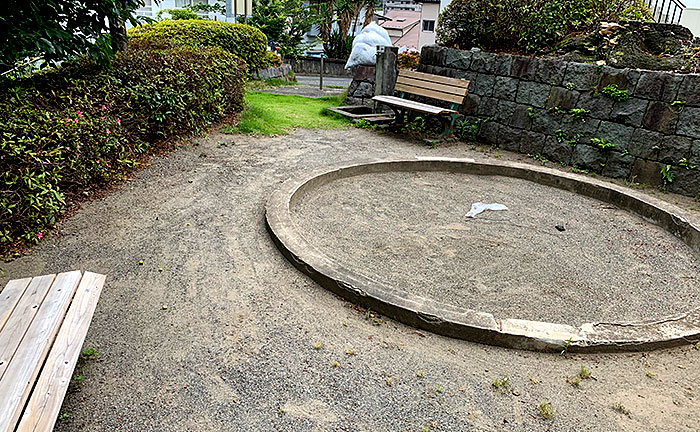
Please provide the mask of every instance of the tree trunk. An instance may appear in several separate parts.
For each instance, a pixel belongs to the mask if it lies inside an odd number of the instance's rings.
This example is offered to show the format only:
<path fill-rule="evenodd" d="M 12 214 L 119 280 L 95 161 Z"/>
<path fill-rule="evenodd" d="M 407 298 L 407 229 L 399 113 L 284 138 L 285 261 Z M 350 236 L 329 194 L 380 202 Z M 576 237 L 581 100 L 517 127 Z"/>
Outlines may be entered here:
<path fill-rule="evenodd" d="M 109 20 L 109 25 L 111 44 L 112 49 L 114 53 L 126 50 L 127 46 L 127 41 L 126 28 L 125 21 L 118 17 L 111 17 Z"/>

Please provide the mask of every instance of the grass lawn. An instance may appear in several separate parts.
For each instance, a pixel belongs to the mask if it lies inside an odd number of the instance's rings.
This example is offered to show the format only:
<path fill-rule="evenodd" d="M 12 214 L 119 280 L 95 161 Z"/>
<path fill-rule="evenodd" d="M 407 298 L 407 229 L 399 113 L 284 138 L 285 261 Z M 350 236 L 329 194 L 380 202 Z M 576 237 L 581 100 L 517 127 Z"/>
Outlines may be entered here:
<path fill-rule="evenodd" d="M 330 129 L 346 127 L 350 123 L 336 114 L 324 111 L 326 107 L 340 105 L 343 99 L 339 96 L 314 98 L 291 95 L 281 95 L 258 92 L 248 92 L 245 97 L 246 108 L 242 112 L 237 126 L 226 126 L 222 131 L 226 133 L 239 133 L 269 135 L 285 134 L 291 132 L 294 128 L 301 127 L 309 129 Z"/>

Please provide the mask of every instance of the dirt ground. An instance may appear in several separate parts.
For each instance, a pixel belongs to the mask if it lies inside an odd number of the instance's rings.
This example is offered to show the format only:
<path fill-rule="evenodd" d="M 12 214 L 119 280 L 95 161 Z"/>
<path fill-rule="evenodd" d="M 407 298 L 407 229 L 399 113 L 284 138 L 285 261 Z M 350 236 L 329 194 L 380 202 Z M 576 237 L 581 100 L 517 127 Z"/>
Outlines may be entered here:
<path fill-rule="evenodd" d="M 367 174 L 333 181 L 311 191 L 292 208 L 299 233 L 318 249 L 353 271 L 397 289 L 444 303 L 491 313 L 498 318 L 515 318 L 568 324 L 578 326 L 586 322 L 622 322 L 660 319 L 689 311 L 689 306 L 700 304 L 699 255 L 669 232 L 631 213 L 604 202 L 526 180 L 497 176 L 482 176 L 442 172 L 390 172 L 379 174 Z M 474 202 L 499 203 L 508 206 L 508 211 L 487 211 L 473 218 L 464 217 Z"/>
<path fill-rule="evenodd" d="M 321 131 L 300 130 L 286 137 L 261 138 L 213 133 L 193 145 L 161 158 L 107 197 L 87 204 L 27 256 L 1 265 L 3 284 L 9 279 L 79 268 L 109 275 L 85 344 L 101 353 L 98 359 L 82 362 L 76 372 L 85 378 L 67 394 L 57 431 L 617 431 L 700 431 L 700 352 L 690 345 L 651 353 L 560 356 L 486 346 L 433 335 L 359 310 L 302 276 L 274 247 L 263 225 L 265 200 L 278 185 L 296 172 L 346 161 L 387 156 L 438 155 L 480 158 L 491 156 L 461 143 L 431 149 L 417 142 L 357 129 Z M 581 379 L 578 386 L 566 381 L 576 376 L 583 365 L 592 371 L 593 379 Z M 537 406 L 548 401 L 556 414 L 549 421 L 541 417 Z M 509 387 L 503 392 L 493 387 L 492 381 L 508 376 Z M 503 153 L 504 160 L 524 158 Z M 696 206 L 691 200 L 680 200 L 683 205 Z"/>

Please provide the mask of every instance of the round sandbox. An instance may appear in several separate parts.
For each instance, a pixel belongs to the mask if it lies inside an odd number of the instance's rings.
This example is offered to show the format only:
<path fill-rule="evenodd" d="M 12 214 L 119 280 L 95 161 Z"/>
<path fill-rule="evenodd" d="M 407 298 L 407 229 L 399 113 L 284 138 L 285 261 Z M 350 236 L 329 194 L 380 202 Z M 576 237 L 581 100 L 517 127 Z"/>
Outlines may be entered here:
<path fill-rule="evenodd" d="M 493 344 L 536 349 L 561 350 L 564 344 L 571 350 L 610 349 L 644 349 L 692 341 L 700 335 L 700 315 L 696 309 L 700 299 L 699 260 L 700 233 L 669 206 L 607 183 L 522 164 L 488 163 L 448 159 L 374 161 L 323 170 L 287 182 L 268 202 L 267 221 L 275 242 L 297 267 L 337 294 L 407 323 L 447 335 Z M 473 202 L 498 203 L 508 206 L 508 211 L 488 211 L 471 218 L 464 217 Z"/>

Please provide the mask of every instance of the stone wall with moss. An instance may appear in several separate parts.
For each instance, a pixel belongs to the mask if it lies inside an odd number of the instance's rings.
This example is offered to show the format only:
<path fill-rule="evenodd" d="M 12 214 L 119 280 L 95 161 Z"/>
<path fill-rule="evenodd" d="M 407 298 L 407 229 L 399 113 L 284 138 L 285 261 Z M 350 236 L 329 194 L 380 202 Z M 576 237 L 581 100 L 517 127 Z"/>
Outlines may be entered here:
<path fill-rule="evenodd" d="M 540 58 L 482 52 L 477 50 L 465 51 L 431 45 L 423 48 L 418 71 L 470 80 L 469 96 L 460 110 L 466 124 L 479 125 L 477 138 L 508 150 L 535 155 L 615 178 L 623 178 L 655 186 L 665 184 L 668 190 L 692 196 L 700 195 L 700 75 L 629 69 L 622 69 L 550 58 Z"/>

